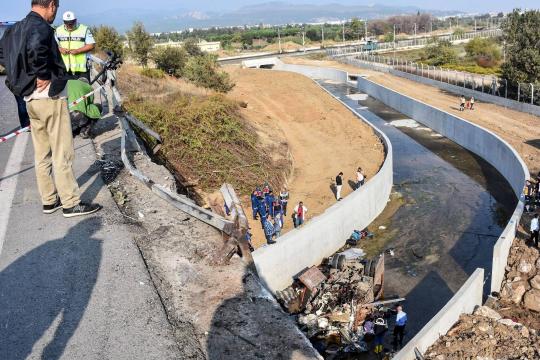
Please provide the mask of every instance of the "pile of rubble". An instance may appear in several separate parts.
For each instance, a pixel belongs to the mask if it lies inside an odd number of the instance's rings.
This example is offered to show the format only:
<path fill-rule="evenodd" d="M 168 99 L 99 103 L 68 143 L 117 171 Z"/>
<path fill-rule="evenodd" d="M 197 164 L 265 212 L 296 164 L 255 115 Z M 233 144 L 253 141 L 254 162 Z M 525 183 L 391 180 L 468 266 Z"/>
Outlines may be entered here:
<path fill-rule="evenodd" d="M 337 254 L 326 261 L 319 267 L 313 267 L 301 274 L 293 285 L 285 290 L 276 294 L 280 302 L 289 313 L 298 314 L 298 323 L 300 328 L 312 342 L 321 354 L 354 353 L 369 351 L 369 341 L 365 341 L 363 324 L 367 317 L 390 317 L 390 309 L 382 306 L 387 303 L 393 303 L 397 301 L 373 302 L 382 296 L 384 272 L 384 254 L 372 260 L 362 260 L 363 252 L 359 249 L 352 248 L 342 253 Z"/>
<path fill-rule="evenodd" d="M 509 359 L 540 359 L 540 333 L 510 319 L 505 319 L 496 311 L 486 306 L 481 306 L 471 315 L 462 315 L 459 320 L 450 331 L 426 351 L 425 360 L 461 360 L 465 359 L 484 360 Z"/>
<path fill-rule="evenodd" d="M 540 253 L 538 249 L 528 246 L 522 240 L 516 239 L 509 255 L 506 276 L 501 288 L 500 297 L 501 303 L 514 304 L 531 311 L 536 312 L 536 318 L 540 318 L 540 279 Z"/>

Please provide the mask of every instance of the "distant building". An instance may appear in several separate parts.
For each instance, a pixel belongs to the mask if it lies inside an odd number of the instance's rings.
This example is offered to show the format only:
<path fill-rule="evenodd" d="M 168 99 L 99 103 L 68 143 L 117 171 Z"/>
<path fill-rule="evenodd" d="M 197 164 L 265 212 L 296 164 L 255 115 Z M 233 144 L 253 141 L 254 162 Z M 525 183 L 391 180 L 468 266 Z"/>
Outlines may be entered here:
<path fill-rule="evenodd" d="M 209 52 L 216 52 L 220 50 L 221 48 L 221 44 L 219 41 L 215 42 L 208 42 L 204 40 L 202 40 L 197 44 L 202 51 Z"/>
<path fill-rule="evenodd" d="M 197 44 L 200 49 L 205 52 L 216 52 L 220 50 L 221 48 L 221 43 L 219 42 L 209 42 L 202 40 L 197 43 Z M 170 41 L 159 43 L 157 43 L 153 46 L 158 47 L 181 47 L 183 44 L 183 42 L 175 42 L 168 40 Z"/>

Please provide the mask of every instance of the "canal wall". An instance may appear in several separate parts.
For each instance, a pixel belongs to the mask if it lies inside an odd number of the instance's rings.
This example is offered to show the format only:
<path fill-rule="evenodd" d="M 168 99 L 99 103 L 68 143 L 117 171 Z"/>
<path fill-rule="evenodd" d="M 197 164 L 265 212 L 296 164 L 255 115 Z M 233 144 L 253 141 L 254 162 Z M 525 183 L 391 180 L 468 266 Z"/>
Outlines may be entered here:
<path fill-rule="evenodd" d="M 491 276 L 491 291 L 500 291 L 505 272 L 509 251 L 516 234 L 517 227 L 524 208 L 523 188 L 525 180 L 529 178 L 529 173 L 525 164 L 516 151 L 504 140 L 490 131 L 470 122 L 375 83 L 365 78 L 358 78 L 357 85 L 359 90 L 371 96 L 452 140 L 472 152 L 482 157 L 498 170 L 508 181 L 519 201 L 507 225 L 501 234 L 493 250 L 493 260 Z M 414 348 L 418 348 L 422 354 L 440 335 L 445 333 L 458 319 L 461 312 L 471 312 L 474 306 L 482 304 L 482 296 L 478 297 L 478 292 L 482 293 L 483 287 L 483 275 L 482 282 L 478 280 L 478 272 L 475 272 L 443 309 L 423 328 L 395 358 L 402 360 L 415 359 Z"/>
<path fill-rule="evenodd" d="M 360 116 L 354 109 L 348 107 L 352 112 L 373 129 L 384 145 L 385 151 L 385 160 L 377 174 L 358 190 L 347 196 L 341 201 L 328 208 L 324 213 L 309 220 L 301 227 L 293 230 L 278 238 L 276 244 L 260 248 L 253 252 L 253 257 L 259 276 L 269 290 L 273 292 L 282 290 L 290 285 L 295 277 L 304 270 L 321 263 L 323 259 L 332 255 L 343 246 L 353 230 L 366 228 L 385 209 L 393 184 L 393 161 L 392 146 L 389 140 L 382 132 Z M 299 73 L 314 79 L 327 79 L 342 83 L 348 80 L 348 73 L 337 69 L 322 68 L 296 65 L 289 65 L 280 63 L 274 69 Z"/>

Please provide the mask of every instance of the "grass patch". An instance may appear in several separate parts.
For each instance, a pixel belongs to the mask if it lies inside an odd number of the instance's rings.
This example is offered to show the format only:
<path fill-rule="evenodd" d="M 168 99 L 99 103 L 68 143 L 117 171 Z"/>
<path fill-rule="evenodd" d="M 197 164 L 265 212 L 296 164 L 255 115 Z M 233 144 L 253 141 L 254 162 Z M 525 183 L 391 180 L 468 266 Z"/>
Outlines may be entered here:
<path fill-rule="evenodd" d="M 312 60 L 322 61 L 323 60 L 327 60 L 328 58 L 327 54 L 325 52 L 321 52 L 319 53 L 312 53 L 305 56 L 307 59 Z"/>
<path fill-rule="evenodd" d="M 142 68 L 139 70 L 140 74 L 146 77 L 153 79 L 163 79 L 165 76 L 165 74 L 162 70 L 158 69 L 151 68 L 145 67 L 147 68 Z"/>
<path fill-rule="evenodd" d="M 473 73 L 483 75 L 490 75 L 501 76 L 501 70 L 500 66 L 496 66 L 492 68 L 488 67 L 483 67 L 476 64 L 446 64 L 441 67 L 453 70 Z"/>
<path fill-rule="evenodd" d="M 240 194 L 248 194 L 265 179 L 275 186 L 280 186 L 288 164 L 281 164 L 272 160 L 269 149 L 262 149 L 256 130 L 240 115 L 240 104 L 212 91 L 206 94 L 197 94 L 178 90 L 184 86 L 182 82 L 171 81 L 170 79 L 155 79 L 143 81 L 145 88 L 155 89 L 153 93 L 128 86 L 122 87 L 122 83 L 138 83 L 137 72 L 127 74 L 124 69 L 123 77 L 129 76 L 129 81 L 120 81 L 121 88 L 127 99 L 124 104 L 126 110 L 145 123 L 163 137 L 163 145 L 159 154 L 176 173 L 180 179 L 208 193 L 215 191 L 225 182 L 231 183 Z"/>

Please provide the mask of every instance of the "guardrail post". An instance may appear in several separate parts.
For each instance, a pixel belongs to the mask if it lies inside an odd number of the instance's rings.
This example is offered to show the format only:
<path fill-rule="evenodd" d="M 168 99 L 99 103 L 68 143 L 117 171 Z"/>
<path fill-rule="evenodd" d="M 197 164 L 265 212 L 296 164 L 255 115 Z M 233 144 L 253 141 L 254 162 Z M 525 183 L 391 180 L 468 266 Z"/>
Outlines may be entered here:
<path fill-rule="evenodd" d="M 518 83 L 518 89 L 517 100 L 519 103 L 520 99 L 520 83 Z"/>
<path fill-rule="evenodd" d="M 531 103 L 533 106 L 534 102 L 534 84 L 531 83 Z"/>
<path fill-rule="evenodd" d="M 503 79 L 505 80 L 505 97 L 507 100 L 508 96 L 507 98 L 508 92 L 508 84 L 507 79 Z"/>
<path fill-rule="evenodd" d="M 421 65 L 421 76 L 424 77 L 424 73 L 423 68 L 424 66 L 422 62 Z"/>
<path fill-rule="evenodd" d="M 443 70 L 441 66 L 440 69 L 440 81 L 443 82 Z"/>

